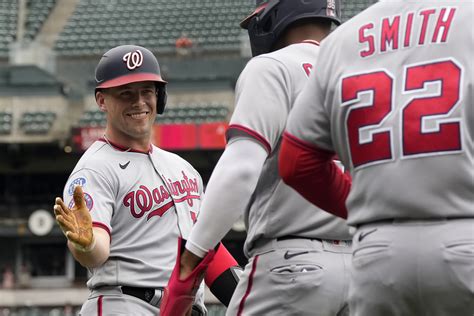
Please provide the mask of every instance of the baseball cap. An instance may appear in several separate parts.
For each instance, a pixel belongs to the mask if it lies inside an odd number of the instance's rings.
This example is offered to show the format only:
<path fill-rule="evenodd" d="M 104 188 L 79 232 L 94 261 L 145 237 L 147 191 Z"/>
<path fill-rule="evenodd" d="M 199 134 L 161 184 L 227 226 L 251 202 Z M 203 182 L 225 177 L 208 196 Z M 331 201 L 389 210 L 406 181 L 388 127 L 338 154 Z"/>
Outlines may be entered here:
<path fill-rule="evenodd" d="M 104 53 L 97 66 L 95 72 L 96 89 L 101 88 L 109 88 L 135 82 L 146 81 L 153 81 L 164 84 L 168 83 L 162 79 L 159 64 L 153 53 L 144 47 L 133 45 L 122 45 L 113 48 Z"/>

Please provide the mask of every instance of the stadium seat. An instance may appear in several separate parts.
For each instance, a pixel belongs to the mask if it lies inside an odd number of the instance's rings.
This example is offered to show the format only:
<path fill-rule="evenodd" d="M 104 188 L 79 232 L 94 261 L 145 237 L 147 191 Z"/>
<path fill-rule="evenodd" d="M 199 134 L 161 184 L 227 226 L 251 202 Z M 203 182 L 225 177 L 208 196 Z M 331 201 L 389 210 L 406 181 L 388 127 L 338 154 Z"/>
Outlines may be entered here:
<path fill-rule="evenodd" d="M 231 3 L 224 2 L 216 6 L 216 1 L 206 0 L 198 2 L 184 0 L 166 1 L 115 1 L 113 6 L 106 0 L 81 0 L 60 35 L 55 47 L 60 55 L 88 55 L 100 53 L 133 38 L 135 43 L 160 52 L 174 52 L 176 39 L 180 37 L 182 32 L 187 32 L 193 41 L 200 49 L 229 50 L 239 51 L 241 29 L 237 28 L 239 21 L 253 9 L 253 2 L 245 0 L 236 0 Z M 154 23 L 143 26 L 143 19 L 156 21 Z"/>
<path fill-rule="evenodd" d="M 47 134 L 50 130 L 56 118 L 56 113 L 49 111 L 36 111 L 32 112 L 28 111 L 23 113 L 20 120 L 20 127 L 23 132 L 30 135 Z"/>
<path fill-rule="evenodd" d="M 8 112 L 0 112 L 0 135 L 7 135 L 11 133 L 12 125 L 12 114 Z"/>
<path fill-rule="evenodd" d="M 106 115 L 105 113 L 100 111 L 101 110 L 90 110 L 83 112 L 83 113 L 78 123 L 79 127 L 92 127 L 105 126 L 106 124 Z"/>
<path fill-rule="evenodd" d="M 163 115 L 157 115 L 155 122 L 158 124 L 179 124 L 186 123 L 197 124 L 205 122 L 223 122 L 228 120 L 229 108 L 226 104 L 214 103 L 209 104 L 203 103 L 193 103 L 181 103 L 173 107 L 168 106 Z"/>
<path fill-rule="evenodd" d="M 26 5 L 27 9 L 26 23 L 25 28 L 25 38 L 31 40 L 35 38 L 44 22 L 45 22 L 51 11 L 54 7 L 56 3 L 56 0 L 28 0 Z"/>
<path fill-rule="evenodd" d="M 10 43 L 16 38 L 17 23 L 18 9 L 18 5 L 17 1 L 12 1 L 2 0 L 0 3 L 0 57 L 8 57 L 9 47 Z"/>
<path fill-rule="evenodd" d="M 351 18 L 355 15 L 369 6 L 379 1 L 377 0 L 353 0 L 349 1 L 343 1 L 342 4 L 342 18 L 343 22 L 344 22 Z"/>

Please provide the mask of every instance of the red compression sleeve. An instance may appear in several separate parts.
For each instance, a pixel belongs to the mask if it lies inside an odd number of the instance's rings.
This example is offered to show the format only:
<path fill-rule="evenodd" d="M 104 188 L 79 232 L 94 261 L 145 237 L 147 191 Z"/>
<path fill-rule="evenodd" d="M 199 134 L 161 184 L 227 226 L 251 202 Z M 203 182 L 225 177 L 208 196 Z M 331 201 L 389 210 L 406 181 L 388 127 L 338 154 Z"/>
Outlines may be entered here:
<path fill-rule="evenodd" d="M 335 154 L 331 152 L 308 145 L 285 131 L 279 155 L 279 172 L 284 182 L 293 188 L 309 201 L 315 205 L 339 217 L 347 218 L 347 209 L 345 203 L 351 187 L 351 179 L 349 175 L 344 173 L 333 161 Z"/>
<path fill-rule="evenodd" d="M 205 281 L 206 285 L 210 288 L 214 282 L 219 276 L 230 268 L 238 265 L 237 261 L 233 257 L 228 251 L 222 243 L 220 243 L 217 250 L 213 260 L 210 263 L 205 276 Z"/>

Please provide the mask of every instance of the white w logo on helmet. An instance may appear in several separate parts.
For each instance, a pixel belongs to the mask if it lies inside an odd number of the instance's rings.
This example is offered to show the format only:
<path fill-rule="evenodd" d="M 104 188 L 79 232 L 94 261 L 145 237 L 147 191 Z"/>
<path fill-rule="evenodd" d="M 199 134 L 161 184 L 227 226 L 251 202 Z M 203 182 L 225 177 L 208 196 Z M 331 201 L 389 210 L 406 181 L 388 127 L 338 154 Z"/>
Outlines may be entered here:
<path fill-rule="evenodd" d="M 143 55 L 141 51 L 139 50 L 137 50 L 133 52 L 129 52 L 123 56 L 123 60 L 126 64 L 128 69 L 131 70 L 132 70 L 141 66 L 143 62 Z"/>

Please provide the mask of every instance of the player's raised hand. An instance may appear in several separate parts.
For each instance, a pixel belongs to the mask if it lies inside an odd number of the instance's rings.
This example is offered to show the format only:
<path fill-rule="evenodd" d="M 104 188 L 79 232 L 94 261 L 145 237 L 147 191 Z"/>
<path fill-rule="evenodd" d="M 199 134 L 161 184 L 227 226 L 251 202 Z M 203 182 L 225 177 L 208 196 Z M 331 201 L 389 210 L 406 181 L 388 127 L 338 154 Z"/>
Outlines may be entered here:
<path fill-rule="evenodd" d="M 73 193 L 74 205 L 72 208 L 67 207 L 61 198 L 56 198 L 54 208 L 54 212 L 56 216 L 56 220 L 65 235 L 79 250 L 86 251 L 92 247 L 94 241 L 92 229 L 92 220 L 84 198 L 84 194 L 81 186 L 76 186 Z"/>

